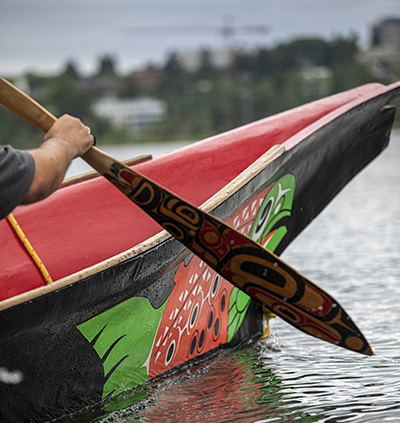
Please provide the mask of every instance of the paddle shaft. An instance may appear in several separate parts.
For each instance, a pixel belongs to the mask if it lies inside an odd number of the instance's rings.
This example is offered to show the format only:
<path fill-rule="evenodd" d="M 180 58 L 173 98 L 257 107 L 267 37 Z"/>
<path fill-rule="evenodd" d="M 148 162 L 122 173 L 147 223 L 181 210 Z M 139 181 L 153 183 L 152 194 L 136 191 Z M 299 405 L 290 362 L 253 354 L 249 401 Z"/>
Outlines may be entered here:
<path fill-rule="evenodd" d="M 252 240 L 214 217 L 202 211 L 153 181 L 112 158 L 93 146 L 82 158 L 90 165 L 109 180 L 129 198 L 172 235 L 223 277 L 289 323 L 306 333 L 326 341 L 363 354 L 372 355 L 372 351 L 366 340 L 348 315 L 334 298 L 285 263 L 281 259 Z M 56 118 L 34 100 L 0 77 L 0 103 L 45 133 L 50 129 Z"/>

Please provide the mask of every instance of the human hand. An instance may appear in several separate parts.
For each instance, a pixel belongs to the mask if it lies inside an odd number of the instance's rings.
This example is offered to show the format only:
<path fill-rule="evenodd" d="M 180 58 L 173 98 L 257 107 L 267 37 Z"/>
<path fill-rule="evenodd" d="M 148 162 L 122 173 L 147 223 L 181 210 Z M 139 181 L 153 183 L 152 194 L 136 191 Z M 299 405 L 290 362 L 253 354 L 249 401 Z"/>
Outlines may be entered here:
<path fill-rule="evenodd" d="M 90 130 L 79 119 L 66 114 L 57 120 L 45 135 L 44 140 L 45 141 L 55 138 L 60 142 L 64 142 L 73 158 L 84 155 L 94 144 L 95 140 L 94 136 L 90 134 Z"/>

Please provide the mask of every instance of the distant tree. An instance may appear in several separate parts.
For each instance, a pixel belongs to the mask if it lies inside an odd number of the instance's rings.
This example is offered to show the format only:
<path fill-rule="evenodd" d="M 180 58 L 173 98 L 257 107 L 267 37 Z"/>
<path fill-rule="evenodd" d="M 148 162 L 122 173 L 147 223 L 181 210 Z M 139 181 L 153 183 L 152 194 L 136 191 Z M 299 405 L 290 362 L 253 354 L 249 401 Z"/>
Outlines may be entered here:
<path fill-rule="evenodd" d="M 254 91 L 254 95 L 255 109 L 256 119 L 263 118 L 274 113 L 276 105 L 276 99 L 280 97 L 276 95 L 276 90 L 274 86 L 274 82 L 273 78 L 265 77 L 260 80 L 256 85 Z"/>
<path fill-rule="evenodd" d="M 52 79 L 54 79 L 54 77 L 39 75 L 35 73 L 31 72 L 28 72 L 25 76 L 27 80 L 32 91 L 35 92 L 35 90 L 42 89 L 42 88 L 47 86 Z"/>
<path fill-rule="evenodd" d="M 249 54 L 245 52 L 237 52 L 234 56 L 234 61 L 236 70 L 240 74 L 244 72 L 248 73 L 255 74 L 256 70 L 255 68 L 256 66 L 256 61 L 254 55 Z"/>
<path fill-rule="evenodd" d="M 333 81 L 333 87 L 335 92 L 339 92 L 353 88 L 360 85 L 372 82 L 376 82 L 376 79 L 368 68 L 359 63 L 355 62 L 339 63 L 338 61 L 333 67 L 334 74 Z"/>
<path fill-rule="evenodd" d="M 173 52 L 171 53 L 170 53 L 167 59 L 166 63 L 164 67 L 164 71 L 167 76 L 172 76 L 174 77 L 182 75 L 184 71 L 179 61 L 177 53 Z"/>
<path fill-rule="evenodd" d="M 139 91 L 138 88 L 138 84 L 132 79 L 134 78 L 125 77 L 123 80 L 123 85 L 121 90 L 118 95 L 122 98 L 130 98 L 135 97 L 137 96 Z"/>
<path fill-rule="evenodd" d="M 306 38 L 295 40 L 288 44 L 283 44 L 277 47 L 278 62 L 279 67 L 289 69 L 298 66 L 310 65 L 319 66 L 325 66 L 328 64 L 329 50 L 329 44 L 325 41 L 319 38 Z"/>
<path fill-rule="evenodd" d="M 43 141 L 43 133 L 16 115 L 12 113 L 4 107 L 0 107 L 0 120 L 1 124 L 0 139 L 0 143 L 5 145 L 7 144 L 11 145 L 15 148 L 22 149 L 31 149 L 40 145 Z"/>
<path fill-rule="evenodd" d="M 330 53 L 328 65 L 333 66 L 334 64 L 341 63 L 350 62 L 354 61 L 355 54 L 359 51 L 358 42 L 358 37 L 354 34 L 348 38 L 344 38 L 340 36 L 335 38 L 330 44 Z"/>
<path fill-rule="evenodd" d="M 51 108 L 56 115 L 60 115 L 66 113 L 76 116 L 82 119 L 90 118 L 93 116 L 91 108 L 94 101 L 98 96 L 98 93 L 93 90 L 83 90 L 78 87 L 75 80 L 71 79 L 67 74 L 60 74 L 46 85 L 45 95 L 42 100 L 47 107 Z"/>
<path fill-rule="evenodd" d="M 74 61 L 70 60 L 66 63 L 63 74 L 68 77 L 74 80 L 78 80 L 80 77 L 80 75 L 77 69 L 77 67 Z"/>
<path fill-rule="evenodd" d="M 99 69 L 97 75 L 98 76 L 116 76 L 116 62 L 114 58 L 110 55 L 107 54 L 99 58 Z"/>
<path fill-rule="evenodd" d="M 208 49 L 202 49 L 200 53 L 200 65 L 199 69 L 197 73 L 197 78 L 211 78 L 216 76 L 218 72 L 216 68 L 213 63 L 210 50 Z"/>
<path fill-rule="evenodd" d="M 254 71 L 259 78 L 265 75 L 272 75 L 276 72 L 277 68 L 276 54 L 275 51 L 267 49 L 260 49 L 256 55 L 254 67 Z"/>

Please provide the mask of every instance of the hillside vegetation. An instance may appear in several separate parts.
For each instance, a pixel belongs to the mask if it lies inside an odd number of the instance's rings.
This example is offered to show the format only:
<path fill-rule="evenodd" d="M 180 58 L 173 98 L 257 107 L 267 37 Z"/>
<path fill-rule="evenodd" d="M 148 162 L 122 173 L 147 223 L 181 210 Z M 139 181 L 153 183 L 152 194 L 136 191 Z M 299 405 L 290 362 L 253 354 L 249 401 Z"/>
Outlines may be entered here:
<path fill-rule="evenodd" d="M 380 82 L 387 84 L 400 77 L 397 72 L 389 78 L 380 78 L 358 60 L 359 49 L 356 37 L 338 37 L 330 41 L 319 39 L 299 39 L 270 48 L 262 48 L 248 52 L 234 52 L 231 64 L 223 69 L 214 67 L 208 50 L 201 51 L 201 64 L 196 71 L 184 71 L 176 53 L 171 53 L 164 65 L 157 68 L 149 66 L 148 71 L 155 75 L 151 82 L 145 82 L 134 72 L 128 75 L 119 75 L 117 64 L 110 54 L 99 58 L 98 70 L 91 76 L 81 76 L 75 63 L 67 62 L 61 74 L 53 75 L 26 74 L 25 78 L 32 96 L 56 115 L 68 113 L 79 117 L 92 128 L 100 144 L 191 139 L 200 139 L 335 93 L 340 92 L 370 82 Z M 167 103 L 168 115 L 164 120 L 141 132 L 130 131 L 125 128 L 115 128 L 106 120 L 95 117 L 92 105 L 108 93 L 111 86 L 116 97 L 127 98 L 154 97 Z M 3 144 L 10 143 L 19 148 L 29 148 L 39 144 L 43 135 L 0 107 L 0 118 L 1 126 L 0 137 Z"/>

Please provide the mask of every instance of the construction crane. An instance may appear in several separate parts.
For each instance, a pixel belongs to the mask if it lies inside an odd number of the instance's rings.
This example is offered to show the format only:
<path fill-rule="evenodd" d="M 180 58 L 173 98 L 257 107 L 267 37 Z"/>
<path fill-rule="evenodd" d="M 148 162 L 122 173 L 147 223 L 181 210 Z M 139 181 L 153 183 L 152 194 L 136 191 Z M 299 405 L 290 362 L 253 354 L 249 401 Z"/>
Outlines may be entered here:
<path fill-rule="evenodd" d="M 240 34 L 255 35 L 263 35 L 268 33 L 269 31 L 268 27 L 264 25 L 236 25 L 232 23 L 232 20 L 225 20 L 224 24 L 220 26 L 203 25 L 183 26 L 176 26 L 138 27 L 133 27 L 126 30 L 128 34 L 152 35 L 157 36 L 162 35 L 179 36 L 183 34 L 211 34 L 213 33 L 217 35 L 222 36 L 225 41 L 226 45 L 231 45 L 231 41 L 235 36 Z"/>

